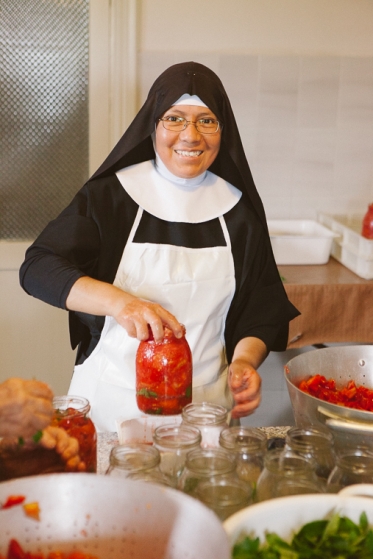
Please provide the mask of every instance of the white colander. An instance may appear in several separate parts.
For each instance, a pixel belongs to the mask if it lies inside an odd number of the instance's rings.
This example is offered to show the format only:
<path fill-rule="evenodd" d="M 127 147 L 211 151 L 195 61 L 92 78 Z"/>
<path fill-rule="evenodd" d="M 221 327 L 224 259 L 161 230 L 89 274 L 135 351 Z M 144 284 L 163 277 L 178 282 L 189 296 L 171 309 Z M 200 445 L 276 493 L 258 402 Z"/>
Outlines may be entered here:
<path fill-rule="evenodd" d="M 9 495 L 22 495 L 26 497 L 25 503 L 38 502 L 40 509 L 40 521 L 35 520 L 25 515 L 22 505 L 0 510 L 0 554 L 5 556 L 10 538 L 16 538 L 26 551 L 46 553 L 53 550 L 70 551 L 74 549 L 93 554 L 100 559 L 230 559 L 228 539 L 221 523 L 212 511 L 195 499 L 173 489 L 149 483 L 93 474 L 62 473 L 27 477 L 0 483 L 0 503 L 4 503 Z"/>

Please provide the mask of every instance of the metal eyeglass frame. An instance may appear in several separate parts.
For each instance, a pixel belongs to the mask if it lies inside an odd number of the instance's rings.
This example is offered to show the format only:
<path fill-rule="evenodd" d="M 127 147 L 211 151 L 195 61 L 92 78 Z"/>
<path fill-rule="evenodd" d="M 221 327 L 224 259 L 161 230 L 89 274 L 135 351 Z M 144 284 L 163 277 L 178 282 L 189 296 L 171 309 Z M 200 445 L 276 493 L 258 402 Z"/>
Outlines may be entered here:
<path fill-rule="evenodd" d="M 165 129 L 169 131 L 176 132 L 180 132 L 185 130 L 189 124 L 193 124 L 196 128 L 197 131 L 202 134 L 212 134 L 216 133 L 220 130 L 222 129 L 222 124 L 216 119 L 211 119 L 209 120 L 214 120 L 217 124 L 217 129 L 212 132 L 204 132 L 200 131 L 197 125 L 198 121 L 196 122 L 192 121 L 188 121 L 182 117 L 177 117 L 184 121 L 184 125 L 182 129 L 178 130 L 173 130 L 169 128 L 166 127 L 164 123 L 167 122 L 167 118 L 159 118 L 158 121 L 162 121 L 162 124 Z M 202 120 L 204 119 L 199 119 Z"/>

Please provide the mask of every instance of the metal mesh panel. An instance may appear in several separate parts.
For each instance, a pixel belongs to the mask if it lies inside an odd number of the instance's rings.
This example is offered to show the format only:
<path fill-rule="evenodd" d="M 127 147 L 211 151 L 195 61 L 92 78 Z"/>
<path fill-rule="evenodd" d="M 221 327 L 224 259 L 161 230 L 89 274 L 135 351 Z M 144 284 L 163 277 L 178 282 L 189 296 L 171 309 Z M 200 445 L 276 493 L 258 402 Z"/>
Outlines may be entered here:
<path fill-rule="evenodd" d="M 58 214 L 87 179 L 88 171 L 88 32 L 89 0 L 0 0 L 0 174 L 0 239 L 30 239 L 35 237 L 47 223 Z"/>

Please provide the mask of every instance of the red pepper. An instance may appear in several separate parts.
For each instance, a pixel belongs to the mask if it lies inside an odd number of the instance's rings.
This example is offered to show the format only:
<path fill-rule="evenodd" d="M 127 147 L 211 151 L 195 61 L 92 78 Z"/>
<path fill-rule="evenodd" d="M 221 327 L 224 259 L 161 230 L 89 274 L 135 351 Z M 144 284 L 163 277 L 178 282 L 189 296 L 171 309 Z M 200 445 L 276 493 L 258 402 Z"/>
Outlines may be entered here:
<path fill-rule="evenodd" d="M 192 355 L 186 337 L 176 338 L 170 329 L 165 328 L 163 341 L 155 342 L 151 331 L 148 340 L 139 343 L 136 358 L 136 395 L 138 408 L 145 413 L 169 415 L 180 414 L 183 408 L 192 401 Z"/>
<path fill-rule="evenodd" d="M 16 505 L 23 503 L 26 497 L 22 495 L 10 495 L 5 502 L 0 508 L 5 509 L 9 508 Z"/>
<path fill-rule="evenodd" d="M 24 551 L 16 539 L 12 539 L 9 544 L 7 556 L 7 559 L 30 559 L 29 554 Z"/>
<path fill-rule="evenodd" d="M 299 389 L 313 396 L 325 401 L 335 404 L 355 409 L 373 412 L 373 390 L 362 386 L 357 386 L 353 380 L 349 381 L 346 386 L 339 389 L 336 388 L 334 379 L 327 379 L 321 375 L 315 375 L 303 381 L 299 385 Z"/>

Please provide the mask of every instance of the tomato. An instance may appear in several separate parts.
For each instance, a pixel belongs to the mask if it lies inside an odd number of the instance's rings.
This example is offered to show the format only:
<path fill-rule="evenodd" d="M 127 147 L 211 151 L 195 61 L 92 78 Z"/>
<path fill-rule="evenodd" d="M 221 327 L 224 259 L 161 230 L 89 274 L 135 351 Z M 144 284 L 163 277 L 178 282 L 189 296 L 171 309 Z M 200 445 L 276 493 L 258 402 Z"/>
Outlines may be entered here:
<path fill-rule="evenodd" d="M 16 539 L 11 539 L 9 544 L 7 556 L 7 559 L 29 559 L 29 554 L 28 554 L 24 551 Z"/>
<path fill-rule="evenodd" d="M 28 503 L 23 505 L 23 508 L 26 515 L 36 520 L 40 520 L 40 510 L 38 502 L 34 502 L 32 503 Z"/>
<path fill-rule="evenodd" d="M 21 495 L 10 495 L 5 502 L 0 508 L 4 509 L 9 508 L 13 506 L 18 505 L 24 502 L 25 500 L 25 496 Z"/>
<path fill-rule="evenodd" d="M 302 381 L 299 385 L 299 389 L 313 396 L 325 401 L 335 404 L 356 409 L 373 412 L 373 390 L 362 386 L 358 386 L 353 380 L 349 381 L 346 385 L 340 389 L 336 389 L 336 384 L 334 379 L 327 379 L 323 376 L 318 374 L 313 376 L 306 380 Z"/>
<path fill-rule="evenodd" d="M 183 408 L 192 401 L 192 355 L 185 336 L 177 339 L 169 328 L 165 328 L 164 339 L 157 343 L 151 334 L 148 340 L 140 342 L 136 357 L 136 395 L 138 408 L 145 413 L 167 415 L 180 414 Z"/>

